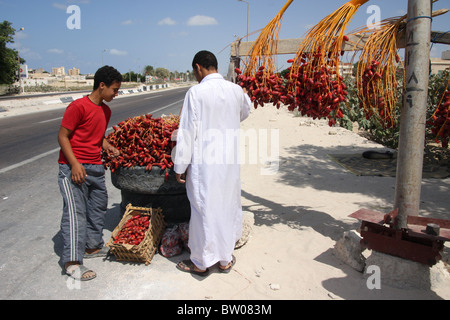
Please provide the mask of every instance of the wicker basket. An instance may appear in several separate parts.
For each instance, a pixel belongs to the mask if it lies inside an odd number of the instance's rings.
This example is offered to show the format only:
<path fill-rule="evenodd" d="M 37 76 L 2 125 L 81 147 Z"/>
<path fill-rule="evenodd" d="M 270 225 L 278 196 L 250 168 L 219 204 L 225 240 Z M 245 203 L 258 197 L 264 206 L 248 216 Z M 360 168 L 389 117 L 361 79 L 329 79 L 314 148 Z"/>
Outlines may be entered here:
<path fill-rule="evenodd" d="M 161 209 L 138 207 L 133 207 L 130 203 L 127 207 L 123 217 L 119 224 L 112 233 L 110 241 L 105 245 L 110 248 L 110 252 L 115 256 L 117 260 L 136 262 L 143 262 L 147 265 L 150 263 L 157 250 L 158 245 L 161 239 L 166 226 Z M 129 219 L 136 215 L 150 215 L 150 222 L 148 230 L 146 231 L 144 239 L 138 245 L 122 244 L 114 244 L 114 238 Z"/>

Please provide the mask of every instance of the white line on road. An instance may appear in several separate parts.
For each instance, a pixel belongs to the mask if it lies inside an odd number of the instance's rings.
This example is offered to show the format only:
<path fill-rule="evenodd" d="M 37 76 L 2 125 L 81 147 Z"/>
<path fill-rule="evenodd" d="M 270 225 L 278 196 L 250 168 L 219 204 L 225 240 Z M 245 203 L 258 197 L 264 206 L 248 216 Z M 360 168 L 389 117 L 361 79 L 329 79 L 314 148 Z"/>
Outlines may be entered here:
<path fill-rule="evenodd" d="M 53 121 L 62 119 L 64 117 L 57 117 L 59 118 L 55 118 L 51 119 L 38 122 L 39 123 L 44 123 Z"/>
<path fill-rule="evenodd" d="M 59 147 L 31 158 L 7 167 L 0 169 L 0 174 L 4 173 L 22 166 L 33 162 L 47 156 L 60 150 L 60 148 Z M 162 110 L 170 107 L 179 103 L 183 101 L 185 99 L 182 99 L 163 107 L 157 109 L 152 111 L 153 112 L 161 111 Z M 112 130 L 112 127 L 108 127 L 107 131 Z M 45 120 L 48 121 L 56 120 L 57 119 L 52 119 L 50 120 Z"/>
<path fill-rule="evenodd" d="M 36 156 L 29 159 L 15 164 L 5 168 L 1 169 L 0 170 L 0 174 L 3 173 L 7 172 L 14 169 L 30 163 L 40 159 L 51 154 L 56 152 L 60 150 L 60 148 L 55 148 L 57 149 L 54 149 Z"/>
<path fill-rule="evenodd" d="M 168 108 L 181 102 L 185 100 L 184 99 L 180 99 L 182 100 L 179 100 L 173 103 L 166 106 L 162 107 L 158 109 L 153 110 L 152 113 L 163 110 L 164 109 Z"/>
<path fill-rule="evenodd" d="M 153 98 L 164 96 L 162 95 L 155 95 L 157 96 L 147 97 L 149 98 L 144 98 L 144 100 L 154 99 Z"/>

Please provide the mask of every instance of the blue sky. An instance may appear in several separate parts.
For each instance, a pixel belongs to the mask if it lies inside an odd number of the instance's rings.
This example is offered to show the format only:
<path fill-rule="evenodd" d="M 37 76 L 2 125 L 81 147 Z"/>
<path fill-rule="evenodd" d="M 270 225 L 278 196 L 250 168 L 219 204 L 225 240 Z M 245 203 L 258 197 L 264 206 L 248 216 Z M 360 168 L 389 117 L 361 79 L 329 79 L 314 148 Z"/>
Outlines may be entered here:
<path fill-rule="evenodd" d="M 183 71 L 191 70 L 191 61 L 196 52 L 203 49 L 211 51 L 217 55 L 219 62 L 219 73 L 227 74 L 230 52 L 229 44 L 238 37 L 245 37 L 247 29 L 247 3 L 236 0 L 132 0 L 125 1 L 106 0 L 0 0 L 0 21 L 8 20 L 16 30 L 22 28 L 26 30 L 18 32 L 20 55 L 26 59 L 29 68 L 43 68 L 50 72 L 52 67 L 79 68 L 83 74 L 95 72 L 103 63 L 114 66 L 123 73 L 150 65 L 154 67 L 163 67 L 173 71 Z M 346 0 L 294 0 L 284 15 L 283 22 L 280 33 L 279 39 L 300 38 L 312 26 L 346 2 Z M 371 4 L 380 7 L 381 19 L 406 14 L 408 0 L 371 0 L 360 8 L 347 31 L 365 25 L 372 13 L 366 11 Z M 253 32 L 263 28 L 278 12 L 288 0 L 247 0 L 250 9 L 249 30 Z M 80 29 L 68 29 L 67 22 L 74 12 L 67 13 L 66 8 L 73 4 L 80 8 Z M 450 31 L 450 13 L 433 19 L 433 31 Z M 431 53 L 431 57 L 440 57 L 443 50 L 450 50 L 446 45 L 434 45 Z M 450 6 L 449 0 L 441 0 L 434 4 L 434 10 Z M 278 59 L 280 69 L 289 57 Z M 255 33 L 249 40 L 255 40 L 259 33 Z M 16 48 L 16 43 L 9 46 Z"/>

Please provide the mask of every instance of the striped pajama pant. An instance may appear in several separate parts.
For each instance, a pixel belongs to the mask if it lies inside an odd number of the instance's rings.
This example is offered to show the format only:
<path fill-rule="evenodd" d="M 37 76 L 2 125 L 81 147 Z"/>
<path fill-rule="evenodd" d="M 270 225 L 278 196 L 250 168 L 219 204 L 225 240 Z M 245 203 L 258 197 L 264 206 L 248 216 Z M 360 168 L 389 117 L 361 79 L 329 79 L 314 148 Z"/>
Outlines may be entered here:
<path fill-rule="evenodd" d="M 59 164 L 58 182 L 63 199 L 63 212 L 61 222 L 61 233 L 63 240 L 63 249 L 61 260 L 63 265 L 71 261 L 77 261 L 83 264 L 83 256 L 86 249 L 91 249 L 102 248 L 104 244 L 103 235 L 103 229 L 105 222 L 107 208 L 108 198 L 105 181 L 105 170 L 103 165 L 83 164 L 87 175 L 86 182 L 81 185 L 73 183 L 71 176 L 71 169 L 70 165 L 64 164 Z"/>

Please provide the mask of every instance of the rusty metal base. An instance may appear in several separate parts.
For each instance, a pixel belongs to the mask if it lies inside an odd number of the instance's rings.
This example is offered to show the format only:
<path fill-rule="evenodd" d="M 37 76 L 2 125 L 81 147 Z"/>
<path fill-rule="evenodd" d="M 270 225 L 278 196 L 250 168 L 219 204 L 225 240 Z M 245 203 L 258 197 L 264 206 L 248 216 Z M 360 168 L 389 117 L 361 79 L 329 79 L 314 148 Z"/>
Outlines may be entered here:
<path fill-rule="evenodd" d="M 349 216 L 361 220 L 362 220 L 361 229 L 361 244 L 363 247 L 409 260 L 432 266 L 438 262 L 441 258 L 441 252 L 444 247 L 444 242 L 450 240 L 450 221 L 446 220 L 415 217 L 408 217 L 408 223 L 407 228 L 399 229 L 395 228 L 397 212 L 395 211 L 385 214 L 366 209 L 361 209 Z M 432 235 L 425 233 L 428 222 L 440 225 L 440 236 Z"/>

